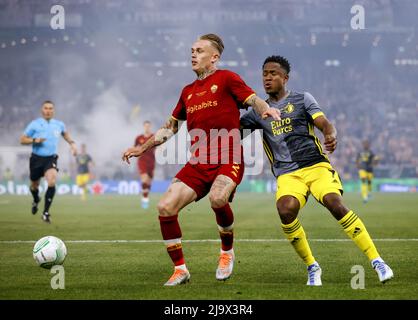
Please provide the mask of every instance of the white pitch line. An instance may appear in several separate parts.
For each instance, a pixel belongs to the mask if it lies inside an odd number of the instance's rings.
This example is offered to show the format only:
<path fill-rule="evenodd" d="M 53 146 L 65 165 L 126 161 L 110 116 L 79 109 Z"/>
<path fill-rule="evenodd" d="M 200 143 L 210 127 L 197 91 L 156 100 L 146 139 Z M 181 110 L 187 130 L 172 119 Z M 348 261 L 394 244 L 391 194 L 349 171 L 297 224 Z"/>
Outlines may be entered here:
<path fill-rule="evenodd" d="M 63 240 L 67 243 L 126 243 L 163 243 L 163 240 Z M 383 238 L 379 239 L 373 239 L 373 241 L 384 242 L 418 242 L 418 238 Z M 288 242 L 288 239 L 234 239 L 234 242 Z M 35 243 L 35 240 L 0 240 L 0 244 L 10 244 L 31 243 Z M 309 239 L 310 242 L 351 242 L 351 239 Z M 218 239 L 199 239 L 195 240 L 182 240 L 182 242 L 187 243 L 196 243 L 217 242 L 221 241 Z"/>

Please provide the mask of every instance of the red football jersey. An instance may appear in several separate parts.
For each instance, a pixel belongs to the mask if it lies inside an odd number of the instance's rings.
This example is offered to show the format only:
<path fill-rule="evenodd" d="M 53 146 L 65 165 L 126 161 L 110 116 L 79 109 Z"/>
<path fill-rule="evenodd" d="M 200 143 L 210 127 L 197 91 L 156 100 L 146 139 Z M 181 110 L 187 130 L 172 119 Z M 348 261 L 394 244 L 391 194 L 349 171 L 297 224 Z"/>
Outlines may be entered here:
<path fill-rule="evenodd" d="M 255 92 L 249 87 L 245 83 L 236 73 L 226 70 L 217 70 L 213 74 L 202 80 L 196 80 L 183 89 L 179 100 L 172 114 L 173 118 L 177 120 L 187 120 L 187 126 L 189 133 L 197 131 L 192 129 L 199 129 L 204 132 L 206 136 L 203 139 L 196 135 L 191 134 L 192 142 L 191 152 L 193 157 L 199 157 L 199 153 L 207 152 L 208 159 L 213 159 L 212 156 L 220 161 L 222 155 L 229 154 L 229 158 L 233 154 L 241 153 L 241 140 L 238 133 L 238 139 L 228 139 L 233 142 L 226 145 L 218 138 L 213 136 L 216 130 L 211 133 L 211 129 L 226 129 L 227 132 L 239 132 L 240 124 L 240 115 L 239 108 L 243 108 L 245 103 Z M 216 143 L 212 144 L 215 137 L 218 141 L 215 149 Z M 202 159 L 202 153 L 199 159 Z"/>
<path fill-rule="evenodd" d="M 154 164 L 155 162 L 155 148 L 151 148 L 153 149 L 149 150 L 142 155 L 142 156 L 138 158 L 138 162 L 142 162 L 150 164 Z M 137 136 L 135 140 L 135 146 L 140 146 L 142 145 L 148 140 L 155 135 L 152 134 L 147 137 L 145 135 L 141 134 L 142 135 Z"/>

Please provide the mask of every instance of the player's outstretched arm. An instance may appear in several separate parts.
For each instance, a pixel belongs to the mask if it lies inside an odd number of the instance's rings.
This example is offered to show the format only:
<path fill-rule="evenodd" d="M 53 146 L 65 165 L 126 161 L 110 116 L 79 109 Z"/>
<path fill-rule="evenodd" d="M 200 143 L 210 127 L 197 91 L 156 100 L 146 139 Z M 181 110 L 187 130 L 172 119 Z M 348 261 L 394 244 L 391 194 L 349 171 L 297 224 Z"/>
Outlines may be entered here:
<path fill-rule="evenodd" d="M 153 137 L 149 139 L 142 145 L 137 147 L 133 147 L 129 148 L 123 153 L 122 160 L 130 164 L 130 158 L 135 157 L 139 157 L 143 155 L 146 151 L 164 143 L 175 134 L 178 132 L 178 120 L 174 119 L 175 118 L 170 118 L 165 124 L 165 125 L 158 130 Z"/>
<path fill-rule="evenodd" d="M 324 142 L 325 150 L 329 152 L 331 154 L 336 149 L 337 143 L 337 132 L 335 127 L 334 126 L 325 116 L 322 115 L 315 118 L 314 123 L 315 127 L 317 127 L 322 133 L 324 137 Z"/>
<path fill-rule="evenodd" d="M 71 137 L 69 133 L 68 132 L 64 132 L 62 135 L 65 141 L 70 145 L 71 151 L 73 155 L 73 156 L 77 155 L 77 150 L 75 142 Z"/>
<path fill-rule="evenodd" d="M 278 109 L 274 108 L 270 108 L 268 104 L 262 99 L 257 96 L 258 95 L 254 95 L 248 99 L 246 103 L 247 105 L 252 106 L 259 115 L 264 119 L 271 117 L 275 120 L 280 120 L 280 112 Z"/>

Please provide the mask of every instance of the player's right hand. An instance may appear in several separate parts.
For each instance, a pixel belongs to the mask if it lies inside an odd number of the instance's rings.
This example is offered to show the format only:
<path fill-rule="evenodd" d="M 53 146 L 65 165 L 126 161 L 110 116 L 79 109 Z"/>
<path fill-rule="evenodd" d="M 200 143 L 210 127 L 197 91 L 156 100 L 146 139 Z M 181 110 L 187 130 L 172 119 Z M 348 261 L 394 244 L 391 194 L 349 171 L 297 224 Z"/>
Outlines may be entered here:
<path fill-rule="evenodd" d="M 35 138 L 33 141 L 34 144 L 39 144 L 47 140 L 44 138 Z"/>
<path fill-rule="evenodd" d="M 124 152 L 122 157 L 122 161 L 126 161 L 129 165 L 130 164 L 130 160 L 129 159 L 133 157 L 137 157 L 141 156 L 143 152 L 142 148 L 138 147 L 133 147 L 129 148 Z"/>
<path fill-rule="evenodd" d="M 267 119 L 268 117 L 272 117 L 274 120 L 279 121 L 281 120 L 281 114 L 280 110 L 271 107 L 264 111 L 262 115 L 262 119 Z"/>

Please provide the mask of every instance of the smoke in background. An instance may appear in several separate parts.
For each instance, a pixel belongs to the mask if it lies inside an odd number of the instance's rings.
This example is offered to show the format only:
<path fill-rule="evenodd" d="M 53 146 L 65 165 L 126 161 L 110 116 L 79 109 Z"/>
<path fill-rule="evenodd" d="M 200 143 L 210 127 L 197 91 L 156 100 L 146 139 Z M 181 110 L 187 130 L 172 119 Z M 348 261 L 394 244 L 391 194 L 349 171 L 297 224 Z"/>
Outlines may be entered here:
<path fill-rule="evenodd" d="M 104 64 L 75 52 L 59 55 L 49 54 L 50 66 L 50 88 L 51 98 L 56 104 L 56 118 L 62 120 L 66 123 L 67 129 L 77 143 L 78 149 L 84 142 L 87 147 L 87 151 L 95 161 L 95 173 L 99 176 L 103 175 L 107 176 L 122 167 L 121 155 L 122 151 L 133 144 L 134 139 L 140 128 L 139 122 L 134 121 L 146 116 L 146 111 L 141 114 L 136 114 L 134 118 L 130 118 L 133 106 L 118 85 L 114 84 L 108 87 L 104 88 L 100 77 L 96 76 L 97 70 Z M 74 173 L 74 159 L 70 154 L 67 142 L 61 141 L 60 146 L 60 166 Z M 110 79 L 112 74 L 117 74 L 118 63 L 106 67 Z M 108 54 L 114 57 L 121 54 L 109 46 Z M 90 99 L 91 93 L 97 93 Z M 119 57 L 122 62 L 125 57 Z"/>
<path fill-rule="evenodd" d="M 38 116 L 42 100 L 51 99 L 56 103 L 56 118 L 64 121 L 78 144 L 85 142 L 97 165 L 97 174 L 112 177 L 117 170 L 136 176 L 135 167 L 121 164 L 120 153 L 133 143 L 135 136 L 141 132 L 143 120 L 151 120 L 154 131 L 167 119 L 176 103 L 182 88 L 196 78 L 190 68 L 190 46 L 199 35 L 210 32 L 218 33 L 226 43 L 220 67 L 237 72 L 260 96 L 265 97 L 261 81 L 260 67 L 267 55 L 280 54 L 288 58 L 292 66 L 289 89 L 312 93 L 339 131 L 339 146 L 332 156 L 333 164 L 346 180 L 358 178 L 354 160 L 364 138 L 372 140 L 374 151 L 381 156 L 376 176 L 415 176 L 418 171 L 418 157 L 416 116 L 417 38 L 418 22 L 414 15 L 418 5 L 416 1 L 391 2 L 361 1 L 366 11 L 366 30 L 354 30 L 350 27 L 352 0 L 324 2 L 319 0 L 287 1 L 264 0 L 260 1 L 223 0 L 201 1 L 192 5 L 189 0 L 169 1 L 64 1 L 68 24 L 66 30 L 51 30 L 49 23 L 52 0 L 26 2 L 5 0 L 0 15 L 0 149 L 0 171 L 5 170 L 4 147 L 21 153 L 20 161 L 12 162 L 14 169 L 27 173 L 29 147 L 19 147 L 18 139 L 28 122 Z M 61 141 L 59 166 L 62 170 L 74 168 L 74 161 L 65 142 Z M 156 178 L 171 176 L 176 171 L 157 166 Z M 263 173 L 270 178 L 267 164 Z"/>
<path fill-rule="evenodd" d="M 129 110 L 130 106 L 129 102 L 118 87 L 112 87 L 99 95 L 94 101 L 92 109 L 83 119 L 81 126 L 84 128 L 83 133 L 74 133 L 78 142 L 87 144 L 88 151 L 95 160 L 97 171 L 105 175 L 108 168 L 110 172 L 115 171 L 118 166 L 122 166 L 121 156 L 123 151 L 128 147 L 132 146 L 136 135 L 138 132 L 138 124 L 131 122 L 124 111 Z"/>
<path fill-rule="evenodd" d="M 164 79 L 164 72 L 156 73 L 155 68 L 151 68 L 146 64 L 136 64 L 133 53 L 138 43 L 126 39 L 126 34 L 105 28 L 92 31 L 86 36 L 80 39 L 88 48 L 78 52 L 75 48 L 61 55 L 44 49 L 41 53 L 47 59 L 50 66 L 49 75 L 49 86 L 48 90 L 51 94 L 51 99 L 56 102 L 56 118 L 65 121 L 68 130 L 80 148 L 81 144 L 86 143 L 87 151 L 92 157 L 95 163 L 94 173 L 98 177 L 111 178 L 115 175 L 125 175 L 136 172 L 134 163 L 129 166 L 121 161 L 122 152 L 133 145 L 136 136 L 142 132 L 144 120 L 150 120 L 154 131 L 160 127 L 169 113 L 165 114 L 177 102 L 171 93 L 178 90 L 177 85 Z M 60 167 L 64 168 L 75 174 L 75 159 L 71 156 L 67 143 L 62 140 L 59 147 L 60 161 Z M 156 113 L 159 108 L 162 113 Z"/>

